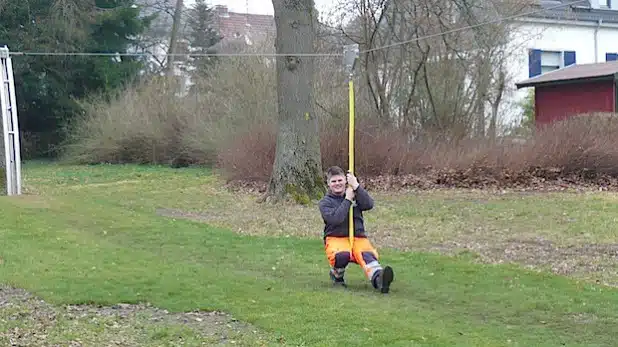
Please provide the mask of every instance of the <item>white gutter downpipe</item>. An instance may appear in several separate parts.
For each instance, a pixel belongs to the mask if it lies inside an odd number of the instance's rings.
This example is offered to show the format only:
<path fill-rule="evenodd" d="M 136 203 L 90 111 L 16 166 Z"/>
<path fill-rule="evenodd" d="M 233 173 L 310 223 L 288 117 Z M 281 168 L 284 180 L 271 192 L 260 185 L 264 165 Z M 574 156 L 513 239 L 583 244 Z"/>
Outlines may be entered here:
<path fill-rule="evenodd" d="M 594 49 L 595 63 L 598 63 L 599 61 L 599 54 L 598 39 L 598 35 L 599 29 L 602 24 L 602 19 L 599 19 L 595 28 L 594 33 Z"/>

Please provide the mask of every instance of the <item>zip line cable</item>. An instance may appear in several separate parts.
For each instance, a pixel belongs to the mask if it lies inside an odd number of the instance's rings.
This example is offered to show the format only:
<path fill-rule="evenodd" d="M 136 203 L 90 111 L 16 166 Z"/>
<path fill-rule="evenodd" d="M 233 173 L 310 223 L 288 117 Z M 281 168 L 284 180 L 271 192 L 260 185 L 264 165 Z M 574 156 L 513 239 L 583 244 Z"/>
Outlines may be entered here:
<path fill-rule="evenodd" d="M 159 54 L 147 53 L 131 53 L 75 52 L 37 52 L 20 51 L 8 53 L 13 56 L 88 56 L 115 57 L 130 56 L 134 57 L 151 56 L 170 56 L 193 57 L 272 57 L 285 56 L 312 57 L 342 57 L 343 53 L 185 53 L 187 54 L 179 53 L 174 54 L 164 53 Z M 370 49 L 362 51 L 359 54 L 363 54 L 407 44 L 444 35 L 481 27 L 486 25 L 500 23 L 506 21 L 541 13 L 547 11 L 575 5 L 576 4 L 589 1 L 587 0 L 577 0 L 570 2 L 548 7 L 533 11 L 505 17 L 501 17 L 497 19 L 433 34 Z"/>
<path fill-rule="evenodd" d="M 323 57 L 333 56 L 336 57 L 340 57 L 343 55 L 339 53 L 177 53 L 173 54 L 165 53 L 158 54 L 150 53 L 99 53 L 93 52 L 89 53 L 79 52 L 10 52 L 11 55 L 24 56 L 105 56 L 110 57 L 133 56 L 161 56 L 204 57 L 217 57 L 221 56 L 226 57 L 265 57 L 288 56 Z"/>

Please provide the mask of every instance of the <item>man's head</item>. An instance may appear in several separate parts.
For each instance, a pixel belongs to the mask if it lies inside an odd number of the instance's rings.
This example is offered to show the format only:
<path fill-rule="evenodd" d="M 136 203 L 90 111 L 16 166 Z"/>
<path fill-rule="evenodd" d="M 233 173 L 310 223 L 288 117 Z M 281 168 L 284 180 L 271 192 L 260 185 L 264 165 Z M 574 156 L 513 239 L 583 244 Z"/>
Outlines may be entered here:
<path fill-rule="evenodd" d="M 345 193 L 347 183 L 346 174 L 343 169 L 337 166 L 333 166 L 328 169 L 326 173 L 327 183 L 329 189 L 333 194 L 340 195 L 344 195 Z"/>

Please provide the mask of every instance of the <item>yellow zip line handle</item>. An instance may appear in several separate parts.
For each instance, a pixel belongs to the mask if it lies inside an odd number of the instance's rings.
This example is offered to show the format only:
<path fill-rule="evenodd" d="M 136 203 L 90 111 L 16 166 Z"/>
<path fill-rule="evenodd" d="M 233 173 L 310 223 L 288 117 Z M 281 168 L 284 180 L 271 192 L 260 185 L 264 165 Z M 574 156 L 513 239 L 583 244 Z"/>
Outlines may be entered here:
<path fill-rule="evenodd" d="M 354 134 L 355 130 L 354 127 L 355 113 L 354 86 L 352 78 L 350 78 L 349 85 L 349 172 L 354 174 Z M 349 211 L 349 234 L 350 248 L 352 248 L 354 243 L 354 232 L 353 209 L 353 203 Z"/>
<path fill-rule="evenodd" d="M 354 174 L 354 155 L 355 151 L 354 144 L 355 123 L 354 125 L 355 117 L 355 102 L 354 91 L 353 74 L 354 68 L 359 58 L 359 44 L 354 44 L 352 45 L 348 45 L 344 47 L 344 57 L 343 62 L 349 74 L 349 144 L 348 148 L 349 154 L 349 167 L 348 171 L 352 174 Z M 354 204 L 352 204 L 349 211 L 349 239 L 350 247 L 352 248 L 354 244 L 354 231 L 353 208 Z"/>

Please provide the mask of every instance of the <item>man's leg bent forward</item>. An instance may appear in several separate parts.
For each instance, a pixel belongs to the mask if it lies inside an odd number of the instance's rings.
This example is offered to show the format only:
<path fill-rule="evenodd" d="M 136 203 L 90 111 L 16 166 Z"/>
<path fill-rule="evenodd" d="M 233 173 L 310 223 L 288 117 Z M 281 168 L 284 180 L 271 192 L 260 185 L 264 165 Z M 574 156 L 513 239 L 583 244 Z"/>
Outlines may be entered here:
<path fill-rule="evenodd" d="M 352 250 L 355 261 L 361 266 L 366 276 L 371 282 L 374 288 L 381 290 L 382 293 L 388 293 L 390 287 L 390 283 L 393 281 L 394 275 L 392 269 L 387 265 L 384 269 L 379 262 L 379 254 L 367 238 L 355 238 L 353 250 Z"/>
<path fill-rule="evenodd" d="M 331 267 L 330 276 L 334 283 L 345 285 L 344 276 L 346 268 L 350 261 L 352 251 L 347 237 L 326 237 L 325 242 L 325 251 Z"/>

